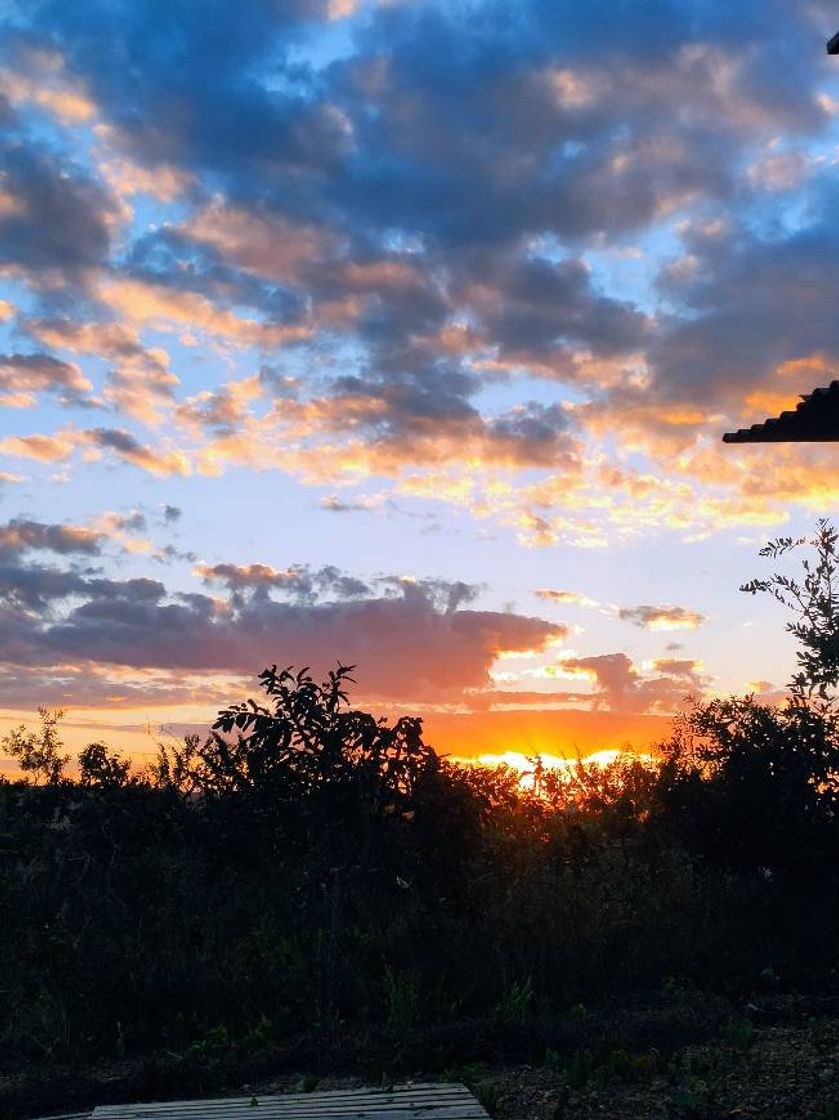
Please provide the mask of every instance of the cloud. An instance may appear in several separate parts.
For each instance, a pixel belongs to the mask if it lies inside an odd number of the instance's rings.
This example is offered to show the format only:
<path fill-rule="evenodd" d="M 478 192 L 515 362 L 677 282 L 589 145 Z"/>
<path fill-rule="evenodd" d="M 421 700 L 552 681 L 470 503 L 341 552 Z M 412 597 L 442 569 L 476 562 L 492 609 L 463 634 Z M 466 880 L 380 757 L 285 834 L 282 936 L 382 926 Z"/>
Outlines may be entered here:
<path fill-rule="evenodd" d="M 662 674 L 673 677 L 684 677 L 692 680 L 696 678 L 702 667 L 700 661 L 693 659 L 684 659 L 662 658 L 652 661 L 652 668 Z"/>
<path fill-rule="evenodd" d="M 657 675 L 645 676 L 628 655 L 621 652 L 583 657 L 562 659 L 558 664 L 564 675 L 577 676 L 592 681 L 596 689 L 592 701 L 593 707 L 605 707 L 613 711 L 670 713 L 679 707 L 689 694 L 700 695 L 704 687 L 704 679 L 701 675 L 699 662 L 661 660 L 652 663 L 652 668 Z"/>
<path fill-rule="evenodd" d="M 64 404 L 82 404 L 87 402 L 92 385 L 77 365 L 58 360 L 47 354 L 14 354 L 0 355 L 0 404 L 14 403 L 22 398 L 26 403 L 35 404 L 35 398 L 32 394 L 46 391 L 56 393 Z"/>
<path fill-rule="evenodd" d="M 67 460 L 72 454 L 79 441 L 78 434 L 69 429 L 51 435 L 34 434 L 27 436 L 10 436 L 0 439 L 0 452 L 11 456 L 29 459 L 45 463 L 54 463 Z"/>
<path fill-rule="evenodd" d="M 169 354 L 160 347 L 143 347 L 136 331 L 118 323 L 78 322 L 68 318 L 58 319 L 26 319 L 20 324 L 23 330 L 44 345 L 78 354 L 92 354 L 111 363 L 103 394 L 104 398 L 113 408 L 150 425 L 160 423 L 161 409 L 174 400 L 174 391 L 179 383 L 178 377 L 171 372 Z"/>
<path fill-rule="evenodd" d="M 33 550 L 48 550 L 60 554 L 74 554 L 99 555 L 106 537 L 104 533 L 91 529 L 78 526 L 40 523 L 36 521 L 16 518 L 0 526 L 0 556 L 5 557 L 14 556 Z"/>
<path fill-rule="evenodd" d="M 298 565 L 279 571 L 268 565 L 260 564 L 239 565 L 222 563 L 211 566 L 201 564 L 193 571 L 206 584 L 222 584 L 236 597 L 249 590 L 263 598 L 271 588 L 291 595 L 296 599 L 314 602 L 318 597 L 328 593 L 339 599 L 355 599 L 368 597 L 371 589 L 362 581 L 346 575 L 332 565 L 314 571 L 305 565 Z"/>
<path fill-rule="evenodd" d="M 110 451 L 123 461 L 158 476 L 185 475 L 191 471 L 187 456 L 178 449 L 159 451 L 141 443 L 137 438 L 124 429 L 97 428 L 80 430 L 69 428 L 51 435 L 35 434 L 27 436 L 10 436 L 0 440 L 0 453 L 47 463 L 66 461 L 80 448 L 88 448 L 86 455 L 94 457 L 101 451 Z"/>
<path fill-rule="evenodd" d="M 576 592 L 547 589 L 539 589 L 535 591 L 537 597 L 562 605 L 572 605 L 579 606 L 594 607 L 598 605 L 596 601 L 585 595 Z"/>
<path fill-rule="evenodd" d="M 102 303 L 132 324 L 147 324 L 162 330 L 190 329 L 204 331 L 235 343 L 270 347 L 303 340 L 311 335 L 311 328 L 304 325 L 267 322 L 248 316 L 241 316 L 197 292 L 176 290 L 159 283 L 128 277 L 109 277 L 99 283 L 97 294 Z"/>
<path fill-rule="evenodd" d="M 111 229 L 118 216 L 118 208 L 105 190 L 81 168 L 46 151 L 12 142 L 0 148 L 0 264 L 5 265 L 41 286 L 83 281 L 89 271 L 106 263 L 111 245 Z"/>
<path fill-rule="evenodd" d="M 828 62 L 811 56 L 817 14 L 785 0 L 747 0 L 735 10 L 671 0 L 615 18 L 602 2 L 524 0 L 513 19 L 501 0 L 480 0 L 474 7 L 250 0 L 209 20 L 189 0 L 92 0 L 83 20 L 55 0 L 44 0 L 7 27 L 2 85 L 6 141 L 0 150 L 0 266 L 17 291 L 2 318 L 43 353 L 12 356 L 0 374 L 6 404 L 22 407 L 47 391 L 71 407 L 94 404 L 113 413 L 108 425 L 2 439 L 2 452 L 43 462 L 92 462 L 100 451 L 161 477 L 244 469 L 284 471 L 303 484 L 352 485 L 372 476 L 383 508 L 392 494 L 444 501 L 513 532 L 524 547 L 601 547 L 664 528 L 694 537 L 734 524 L 770 524 L 793 502 L 829 504 L 836 493 L 822 457 L 782 452 L 758 471 L 718 449 L 718 432 L 781 408 L 839 362 L 839 339 L 829 295 L 836 287 L 835 187 L 829 161 L 836 109 L 825 92 Z M 323 26 L 336 14 L 349 22 L 337 37 Z M 336 490 L 333 512 L 352 505 Z"/>
<path fill-rule="evenodd" d="M 251 417 L 250 404 L 263 395 L 263 382 L 257 375 L 229 382 L 214 391 L 204 391 L 182 402 L 175 411 L 175 420 L 185 427 L 197 432 L 205 431 L 213 435 L 234 435 Z"/>
<path fill-rule="evenodd" d="M 152 474 L 163 477 L 188 474 L 190 469 L 186 456 L 178 450 L 159 452 L 142 444 L 132 435 L 123 429 L 96 428 L 85 431 L 80 438 L 93 447 L 113 451 L 119 458 Z"/>
<path fill-rule="evenodd" d="M 273 214 L 260 205 L 252 210 L 232 207 L 217 197 L 180 227 L 185 237 L 210 246 L 227 260 L 242 268 L 276 280 L 299 282 L 308 267 L 335 246 L 336 240 L 327 230 L 311 225 L 294 223 L 284 216 Z"/>
<path fill-rule="evenodd" d="M 62 56 L 57 52 L 44 49 L 33 49 L 29 47 L 16 52 L 15 66 L 0 72 L 0 91 L 12 105 L 31 104 L 52 114 L 62 123 L 68 125 L 80 125 L 88 123 L 95 115 L 95 106 L 86 94 L 84 88 L 67 74 Z"/>
<path fill-rule="evenodd" d="M 474 592 L 465 584 L 385 578 L 386 592 L 378 595 L 358 580 L 332 569 L 310 570 L 302 566 L 283 574 L 261 565 L 218 565 L 198 570 L 205 580 L 220 582 L 230 590 L 229 599 L 182 591 L 168 594 L 163 583 L 147 579 L 113 580 L 53 569 L 10 567 L 0 571 L 0 589 L 4 598 L 5 657 L 20 672 L 26 665 L 38 673 L 55 664 L 131 667 L 175 674 L 228 674 L 252 676 L 268 663 L 310 664 L 323 671 L 337 660 L 358 665 L 358 682 L 365 696 L 409 702 L 451 701 L 490 684 L 489 670 L 501 652 L 540 650 L 563 635 L 564 628 L 540 619 L 508 613 L 462 609 Z"/>
<path fill-rule="evenodd" d="M 531 255 L 483 261 L 488 270 L 473 277 L 467 295 L 485 333 L 485 342 L 498 347 L 498 361 L 528 366 L 544 373 L 574 377 L 580 348 L 590 356 L 607 357 L 634 352 L 642 346 L 649 326 L 647 317 L 630 304 L 606 296 L 593 289 L 590 271 L 582 260 L 570 258 L 557 262 Z"/>
<path fill-rule="evenodd" d="M 382 500 L 375 496 L 363 496 L 352 499 L 343 499 L 334 494 L 322 497 L 318 503 L 318 508 L 335 513 L 369 512 L 382 505 Z"/>
<path fill-rule="evenodd" d="M 620 620 L 629 621 L 640 627 L 652 630 L 665 630 L 696 629 L 703 625 L 707 617 L 689 608 L 674 606 L 661 606 L 641 605 L 633 608 L 620 608 L 617 613 Z"/>

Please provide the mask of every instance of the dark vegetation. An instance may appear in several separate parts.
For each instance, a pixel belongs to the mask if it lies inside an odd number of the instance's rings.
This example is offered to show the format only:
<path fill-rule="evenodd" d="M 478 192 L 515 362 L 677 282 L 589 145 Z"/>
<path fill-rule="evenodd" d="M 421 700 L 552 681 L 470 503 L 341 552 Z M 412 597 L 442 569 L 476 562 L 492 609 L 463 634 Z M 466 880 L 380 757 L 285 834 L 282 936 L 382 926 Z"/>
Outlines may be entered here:
<path fill-rule="evenodd" d="M 511 770 L 455 766 L 424 744 L 420 720 L 379 721 L 348 703 L 349 670 L 340 668 L 319 684 L 305 671 L 267 669 L 260 677 L 264 698 L 222 710 L 209 737 L 161 747 L 155 764 L 139 774 L 102 742 L 84 749 L 77 778 L 66 777 L 57 712 L 42 710 L 40 730 L 17 729 L 3 743 L 27 778 L 0 784 L 0 1074 L 30 1068 L 34 1083 L 51 1069 L 153 1056 L 162 1091 L 181 1095 L 248 1074 L 285 1054 L 312 1068 L 337 1038 L 351 1066 L 367 1038 L 367 1074 L 412 1060 L 440 1069 L 504 1042 L 508 1053 L 534 1048 L 581 1078 L 603 1045 L 591 1006 L 631 1006 L 638 993 L 710 992 L 747 999 L 752 992 L 832 992 L 839 944 L 839 721 L 833 695 L 839 676 L 839 604 L 836 533 L 822 521 L 812 541 L 775 541 L 762 553 L 775 559 L 801 546 L 809 549 L 801 585 L 782 574 L 746 585 L 748 593 L 772 593 L 792 609 L 799 664 L 784 704 L 770 707 L 750 697 L 698 702 L 680 719 L 654 766 L 626 756 L 610 767 L 547 771 L 534 760 L 535 789 L 525 789 Z M 625 1052 L 617 1040 L 604 1059 L 641 1073 L 653 1059 Z M 565 1054 L 562 1031 L 572 1021 L 590 1024 L 585 1048 Z M 679 1041 L 672 1023 L 644 1043 L 654 1054 Z M 734 1021 L 728 1029 L 746 1040 L 750 1025 Z"/>

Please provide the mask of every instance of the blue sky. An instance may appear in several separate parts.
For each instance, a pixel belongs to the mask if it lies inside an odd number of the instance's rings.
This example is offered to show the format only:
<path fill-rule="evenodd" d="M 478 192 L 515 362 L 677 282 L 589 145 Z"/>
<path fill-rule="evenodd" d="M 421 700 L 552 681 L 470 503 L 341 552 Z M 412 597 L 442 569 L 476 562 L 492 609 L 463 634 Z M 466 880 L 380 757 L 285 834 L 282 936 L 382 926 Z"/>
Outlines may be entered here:
<path fill-rule="evenodd" d="M 614 713 L 643 736 L 661 727 L 687 697 L 751 689 L 774 698 L 793 667 L 779 609 L 736 592 L 763 565 L 755 553 L 769 535 L 802 533 L 837 506 L 832 446 L 723 447 L 721 433 L 776 413 L 833 376 L 837 361 L 839 70 L 823 50 L 836 14 L 827 3 L 643 1 L 244 0 L 236 5 L 175 0 L 36 2 L 3 7 L 0 90 L 0 590 L 5 636 L 0 674 L 0 719 L 17 721 L 40 703 L 70 708 L 81 736 L 97 723 L 140 753 L 142 723 L 197 724 L 248 690 L 265 663 L 359 663 L 359 701 L 386 712 L 421 711 L 446 749 L 458 750 L 455 714 L 487 729 L 501 708 L 546 714 L 543 749 L 568 750 L 561 712 L 590 748 L 614 746 Z"/>

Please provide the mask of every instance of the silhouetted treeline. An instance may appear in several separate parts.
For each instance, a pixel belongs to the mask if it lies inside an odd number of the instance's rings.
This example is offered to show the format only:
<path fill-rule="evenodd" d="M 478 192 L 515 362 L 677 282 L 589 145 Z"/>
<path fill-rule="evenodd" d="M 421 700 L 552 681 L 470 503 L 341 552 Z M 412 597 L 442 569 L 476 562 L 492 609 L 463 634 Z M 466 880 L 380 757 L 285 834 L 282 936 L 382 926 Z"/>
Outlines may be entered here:
<path fill-rule="evenodd" d="M 0 782 L 0 1061 L 11 1066 L 33 1059 L 89 1060 L 157 1049 L 267 1046 L 304 1031 L 368 1024 L 399 1033 L 420 1024 L 487 1015 L 521 1021 L 570 1006 L 669 985 L 747 992 L 763 984 L 817 988 L 830 984 L 839 936 L 839 726 L 831 694 L 838 670 L 829 636 L 836 596 L 823 581 L 798 589 L 812 630 L 797 635 L 809 662 L 794 679 L 786 704 L 769 707 L 751 697 L 698 703 L 679 722 L 654 765 L 625 756 L 610 767 L 546 771 L 534 760 L 533 788 L 523 788 L 517 771 L 453 765 L 424 743 L 420 721 L 405 717 L 392 726 L 350 707 L 344 668 L 319 685 L 307 672 L 263 672 L 264 700 L 225 709 L 208 737 L 161 748 L 156 764 L 139 774 L 101 743 L 85 748 L 78 779 L 66 779 L 56 713 L 43 712 L 40 732 L 15 731 L 4 742 L 31 780 Z M 815 544 L 830 582 L 835 572 L 835 536 L 821 523 Z"/>

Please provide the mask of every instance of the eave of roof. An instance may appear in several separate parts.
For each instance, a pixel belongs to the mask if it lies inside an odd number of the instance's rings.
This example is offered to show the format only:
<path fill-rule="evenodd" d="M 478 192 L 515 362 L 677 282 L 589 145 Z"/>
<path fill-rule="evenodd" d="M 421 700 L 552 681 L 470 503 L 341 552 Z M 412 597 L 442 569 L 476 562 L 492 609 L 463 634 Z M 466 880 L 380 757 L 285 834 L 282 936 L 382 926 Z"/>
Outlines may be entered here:
<path fill-rule="evenodd" d="M 826 442 L 839 441 L 839 380 L 833 380 L 829 386 L 815 389 L 812 393 L 803 396 L 795 410 L 785 411 L 779 416 L 734 432 L 725 433 L 722 438 L 725 443 L 787 442 Z"/>

